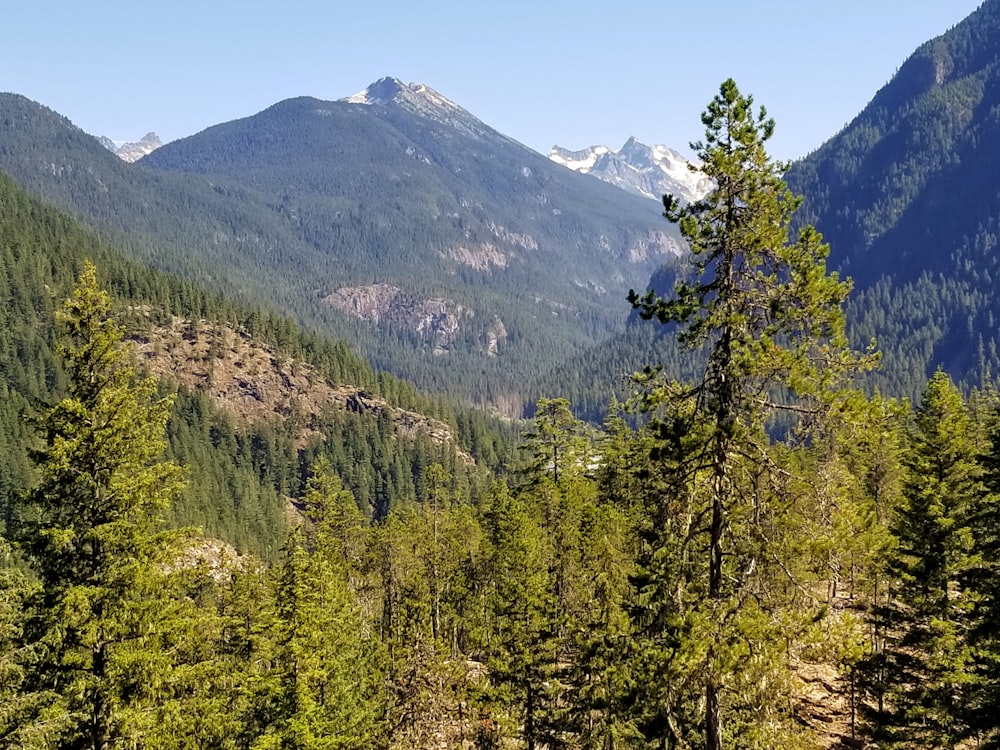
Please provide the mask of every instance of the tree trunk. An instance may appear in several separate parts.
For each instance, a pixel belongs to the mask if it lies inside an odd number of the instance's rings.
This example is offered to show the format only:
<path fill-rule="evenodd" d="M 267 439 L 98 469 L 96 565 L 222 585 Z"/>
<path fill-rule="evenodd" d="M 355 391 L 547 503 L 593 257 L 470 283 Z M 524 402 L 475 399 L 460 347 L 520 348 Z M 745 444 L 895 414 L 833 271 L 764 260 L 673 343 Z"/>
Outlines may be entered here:
<path fill-rule="evenodd" d="M 724 521 L 724 514 L 722 496 L 722 485 L 724 481 L 724 465 L 717 467 L 716 486 L 710 535 L 710 580 L 709 597 L 713 605 L 721 599 L 722 591 L 722 537 Z M 720 687 L 715 663 L 714 647 L 708 650 L 708 673 L 705 691 L 706 700 L 705 719 L 706 750 L 722 750 L 721 732 Z"/>

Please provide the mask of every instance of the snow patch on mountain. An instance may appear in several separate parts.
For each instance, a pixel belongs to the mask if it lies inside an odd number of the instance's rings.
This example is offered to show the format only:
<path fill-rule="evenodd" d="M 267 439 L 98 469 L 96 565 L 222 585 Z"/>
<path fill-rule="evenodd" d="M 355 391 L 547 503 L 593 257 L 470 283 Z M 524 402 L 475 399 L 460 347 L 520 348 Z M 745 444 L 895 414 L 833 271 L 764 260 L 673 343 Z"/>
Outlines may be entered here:
<path fill-rule="evenodd" d="M 706 195 L 712 188 L 712 182 L 698 168 L 698 162 L 686 158 L 676 151 L 664 145 L 647 146 L 631 136 L 622 147 L 616 151 L 602 145 L 574 151 L 555 146 L 550 150 L 549 159 L 575 171 L 594 176 L 628 191 L 659 201 L 664 194 L 671 193 L 687 203 L 698 200 Z"/>
<path fill-rule="evenodd" d="M 134 142 L 116 142 L 106 137 L 99 137 L 100 143 L 123 160 L 131 163 L 137 161 L 163 145 L 156 133 L 150 131 L 141 140 Z"/>

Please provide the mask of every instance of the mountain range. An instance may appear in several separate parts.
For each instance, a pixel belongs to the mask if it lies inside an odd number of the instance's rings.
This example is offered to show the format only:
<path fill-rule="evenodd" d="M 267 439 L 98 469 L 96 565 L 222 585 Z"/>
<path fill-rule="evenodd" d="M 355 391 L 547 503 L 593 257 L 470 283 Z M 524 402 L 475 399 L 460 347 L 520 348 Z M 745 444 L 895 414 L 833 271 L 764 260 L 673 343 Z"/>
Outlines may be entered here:
<path fill-rule="evenodd" d="M 280 102 L 258 114 L 164 145 L 133 164 L 123 163 L 96 140 L 47 108 L 16 95 L 0 95 L 0 166 L 33 193 L 60 206 L 143 261 L 242 300 L 251 300 L 293 316 L 311 329 L 349 338 L 375 365 L 412 378 L 421 385 L 445 388 L 519 413 L 532 380 L 555 362 L 622 329 L 627 289 L 643 285 L 658 265 L 676 262 L 682 246 L 655 203 L 564 168 L 500 133 L 427 86 L 385 78 L 340 102 L 301 97 Z"/>
<path fill-rule="evenodd" d="M 1000 374 L 1000 297 L 995 292 L 1000 273 L 1000 172 L 1000 0 L 990 0 L 956 26 L 919 47 L 855 119 L 804 159 L 792 164 L 786 175 L 790 188 L 805 199 L 797 215 L 797 225 L 814 224 L 830 245 L 829 267 L 852 280 L 854 290 L 847 303 L 849 333 L 858 349 L 874 341 L 882 354 L 882 365 L 868 385 L 888 394 L 918 399 L 930 375 L 940 366 L 966 387 L 976 386 Z M 600 419 L 604 395 L 620 378 L 613 369 L 632 371 L 649 362 L 662 362 L 673 372 L 682 372 L 690 365 L 679 355 L 667 330 L 651 336 L 648 324 L 632 318 L 628 333 L 584 352 L 557 370 L 548 384 L 583 405 L 589 418 Z M 652 276 L 646 287 L 669 295 L 677 273 L 666 266 Z M 585 167 L 597 163 L 603 148 L 557 156 Z M 575 374 L 580 368 L 589 368 L 589 374 Z"/>
<path fill-rule="evenodd" d="M 140 141 L 118 143 L 108 138 L 103 136 L 98 139 L 103 146 L 123 160 L 130 163 L 134 162 L 147 155 L 161 146 L 162 142 L 155 132 L 148 132 Z"/>
<path fill-rule="evenodd" d="M 162 146 L 130 165 L 57 114 L 18 95 L 0 95 L 0 167 L 36 195 L 63 207 L 139 260 L 241 300 L 287 314 L 322 335 L 347 338 L 375 366 L 517 415 L 533 397 L 566 387 L 567 362 L 584 370 L 574 378 L 591 404 L 606 396 L 622 372 L 597 372 L 633 360 L 622 339 L 628 288 L 667 290 L 684 261 L 682 244 L 651 199 L 669 191 L 694 201 L 710 188 L 685 157 L 664 146 L 648 147 L 631 137 L 618 151 L 600 145 L 577 152 L 555 147 L 548 158 L 507 137 L 426 85 L 384 78 L 336 102 L 306 97 L 284 100 L 256 114 Z M 1000 303 L 994 300 L 1000 185 L 994 170 L 1000 156 L 1000 0 L 989 0 L 964 22 L 918 49 L 856 119 L 787 173 L 791 188 L 805 197 L 800 218 L 817 226 L 832 246 L 830 265 L 854 280 L 849 319 L 857 346 L 875 337 L 885 356 L 881 384 L 892 393 L 914 395 L 938 364 L 969 384 L 1000 369 Z M 643 338 L 641 356 L 670 360 Z"/>
<path fill-rule="evenodd" d="M 631 136 L 620 149 L 616 150 L 600 145 L 574 152 L 555 145 L 549 152 L 549 158 L 557 163 L 579 172 L 593 176 L 630 192 L 659 201 L 666 194 L 671 194 L 688 203 L 704 197 L 711 189 L 711 182 L 697 170 L 697 162 L 691 160 L 665 145 L 647 146 Z"/>

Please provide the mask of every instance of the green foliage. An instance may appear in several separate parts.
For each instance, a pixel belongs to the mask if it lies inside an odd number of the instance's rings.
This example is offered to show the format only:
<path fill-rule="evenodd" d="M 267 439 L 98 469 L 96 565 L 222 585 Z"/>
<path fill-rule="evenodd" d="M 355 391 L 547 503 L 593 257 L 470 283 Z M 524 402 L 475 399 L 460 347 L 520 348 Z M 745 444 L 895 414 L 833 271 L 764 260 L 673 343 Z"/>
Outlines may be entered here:
<path fill-rule="evenodd" d="M 276 607 L 273 633 L 274 667 L 265 677 L 261 706 L 263 730 L 250 746 L 255 749 L 298 748 L 305 750 L 331 750 L 337 748 L 363 748 L 376 746 L 384 705 L 382 686 L 382 652 L 352 597 L 348 584 L 348 561 L 343 556 L 345 542 L 342 512 L 343 504 L 338 499 L 339 489 L 327 495 L 322 478 L 309 489 L 309 508 L 318 519 L 307 528 L 300 526 L 291 532 L 275 584 Z"/>
<path fill-rule="evenodd" d="M 867 401 L 849 387 L 851 373 L 873 362 L 850 351 L 844 313 L 848 285 L 825 273 L 826 248 L 811 228 L 787 239 L 798 204 L 763 148 L 774 124 L 727 80 L 705 113 L 706 139 L 699 153 L 717 191 L 693 206 L 664 205 L 693 248 L 691 268 L 664 270 L 653 293 L 631 300 L 659 328 L 634 326 L 613 346 L 583 350 L 555 375 L 592 419 L 611 396 L 603 433 L 583 426 L 566 398 L 540 398 L 517 460 L 509 447 L 522 425 L 501 423 L 370 369 L 341 343 L 302 333 L 287 320 L 225 302 L 182 282 L 133 266 L 0 178 L 0 303 L 0 497 L 4 534 L 17 537 L 24 560 L 12 556 L 0 537 L 0 743 L 23 748 L 112 747 L 185 749 L 502 747 L 586 749 L 818 747 L 835 699 L 819 718 L 803 684 L 815 670 L 845 687 L 853 747 L 874 738 L 887 747 L 998 746 L 1000 563 L 996 391 L 990 387 L 968 398 L 941 372 L 933 377 L 917 411 L 878 395 Z M 169 315 L 243 328 L 284 356 L 310 363 L 332 383 L 367 389 L 343 409 L 243 425 L 197 389 L 174 394 L 138 373 L 125 340 Z M 853 335 L 889 331 L 884 392 L 912 393 L 956 325 L 971 331 L 987 321 L 992 303 L 975 278 L 943 282 L 926 275 L 904 286 L 882 281 L 867 288 Z M 233 132 L 246 133 L 280 172 L 277 147 L 288 121 L 323 103 L 301 100 L 209 135 L 225 160 L 174 166 L 211 172 L 220 206 L 235 195 L 264 212 L 273 210 L 323 243 L 333 241 L 305 187 L 270 202 L 271 176 L 234 186 L 251 161 Z M 614 381 L 589 379 L 590 366 L 639 368 L 643 357 L 664 364 L 637 377 L 639 415 L 619 410 Z M 479 362 L 471 390 L 518 402 L 509 380 L 484 384 L 507 365 Z M 170 529 L 192 523 L 256 555 L 238 557 Z M 28 412 L 45 402 L 37 470 L 27 461 Z M 431 416 L 477 459 L 417 428 L 407 409 Z M 125 313 L 119 324 L 86 256 L 99 258 Z M 59 313 L 61 344 L 51 324 L 52 298 L 83 268 L 75 293 Z M 48 136 L 64 139 L 66 165 L 89 141 L 59 122 Z M 120 164 L 107 172 L 112 193 L 146 180 Z M 359 241 L 364 228 L 345 203 L 343 237 Z M 413 123 L 404 118 L 379 126 L 388 146 Z M 985 371 L 996 355 L 985 340 L 977 356 Z M 533 375 L 515 383 L 527 393 L 546 381 Z M 410 207 L 393 204 L 384 215 L 400 222 Z M 162 186 L 199 191 L 161 172 Z M 84 193 L 79 170 L 61 186 Z M 426 215 L 413 236 L 435 236 Z M 924 304 L 918 327 L 899 323 Z M 419 287 L 432 275 L 430 266 L 413 273 Z M 953 313 L 966 303 L 976 310 L 967 321 Z M 301 170 L 325 190 L 326 176 Z M 419 255 L 400 242 L 400 258 Z M 373 250 L 389 264 L 392 248 Z"/>
<path fill-rule="evenodd" d="M 607 303 L 643 281 L 672 252 L 658 240 L 671 230 L 658 225 L 654 203 L 566 169 L 479 124 L 479 134 L 451 127 L 392 106 L 367 107 L 305 98 L 283 101 L 254 116 L 220 125 L 159 149 L 135 166 L 124 163 L 65 119 L 18 95 L 0 96 L 0 166 L 27 189 L 67 210 L 143 263 L 206 286 L 245 306 L 262 305 L 319 333 L 345 338 L 377 368 L 403 375 L 422 388 L 450 392 L 519 417 L 537 372 L 620 330 L 620 313 Z M 340 287 L 391 283 L 412 300 L 448 300 L 472 314 L 460 314 L 460 331 L 441 356 L 433 332 L 371 325 L 333 311 L 324 299 Z M 499 319 L 507 333 L 496 356 L 488 355 L 491 331 Z M 487 256 L 503 255 L 503 265 L 455 260 L 482 249 Z"/>
<path fill-rule="evenodd" d="M 892 526 L 894 544 L 888 568 L 893 581 L 891 602 L 883 609 L 885 648 L 873 658 L 885 672 L 878 712 L 873 719 L 877 731 L 892 747 L 951 747 L 969 734 L 966 698 L 975 679 L 975 656 L 968 636 L 978 596 L 969 586 L 969 576 L 980 564 L 975 548 L 971 514 L 982 492 L 979 437 L 962 396 L 941 370 L 931 380 L 915 416 L 909 437 L 902 505 Z"/>
<path fill-rule="evenodd" d="M 859 342 L 876 335 L 885 357 L 885 374 L 879 381 L 882 391 L 918 399 L 926 381 L 940 365 L 960 383 L 970 386 L 997 369 L 997 302 L 994 294 L 1000 198 L 993 168 L 1000 139 L 999 65 L 992 52 L 1000 38 L 1000 11 L 995 3 L 984 3 L 973 14 L 942 35 L 920 46 L 850 124 L 786 173 L 790 187 L 806 196 L 799 220 L 816 225 L 832 244 L 831 265 L 854 278 L 859 291 L 849 309 Z"/>
<path fill-rule="evenodd" d="M 678 225 L 693 254 L 693 276 L 679 279 L 670 297 L 629 295 L 643 317 L 678 324 L 677 340 L 684 346 L 705 351 L 705 369 L 692 385 L 646 377 L 651 386 L 645 405 L 658 410 L 659 449 L 668 490 L 649 513 L 654 520 L 640 578 L 638 622 L 648 640 L 642 656 L 647 674 L 669 669 L 666 694 L 658 696 L 659 712 L 647 729 L 666 742 L 692 742 L 694 724 L 700 725 L 706 749 L 717 750 L 724 746 L 768 747 L 790 736 L 787 716 L 753 689 L 754 679 L 783 684 L 779 631 L 782 609 L 753 593 L 766 584 L 767 560 L 774 555 L 771 525 L 781 512 L 782 475 L 770 453 L 765 432 L 766 418 L 782 410 L 804 417 L 820 416 L 840 395 L 846 376 L 866 363 L 848 348 L 842 306 L 850 286 L 825 272 L 826 247 L 812 228 L 801 229 L 795 242 L 787 242 L 792 216 L 799 204 L 780 177 L 783 167 L 768 158 L 764 145 L 773 133 L 774 122 L 728 79 L 702 116 L 706 142 L 697 145 L 703 171 L 717 186 L 705 199 L 685 207 L 665 196 L 665 217 Z M 705 706 L 694 717 L 691 691 L 702 689 Z"/>
<path fill-rule="evenodd" d="M 29 746 L 56 747 L 84 746 L 99 749 L 137 736 L 129 715 L 137 702 L 150 697 L 147 669 L 155 669 L 156 633 L 167 624 L 158 600 L 164 575 L 158 568 L 166 559 L 169 537 L 158 531 L 160 517 L 183 484 L 180 467 L 158 460 L 165 446 L 163 436 L 171 402 L 157 397 L 155 381 L 137 376 L 119 326 L 110 317 L 111 298 L 97 286 L 95 267 L 86 265 L 74 293 L 57 316 L 66 336 L 59 349 L 69 375 L 68 395 L 48 411 L 43 423 L 45 446 L 38 454 L 39 482 L 16 516 L 13 528 L 40 581 L 40 589 L 27 604 L 28 617 L 23 637 L 31 651 L 25 681 L 38 702 L 33 722 L 15 728 L 9 738 Z"/>
<path fill-rule="evenodd" d="M 486 596 L 487 629 L 485 639 L 488 645 L 490 681 L 495 692 L 489 696 L 492 703 L 508 710 L 515 721 L 515 733 L 528 749 L 545 746 L 553 731 L 553 710 L 558 688 L 554 681 L 558 652 L 554 622 L 553 589 L 549 571 L 548 548 L 541 527 L 530 513 L 523 499 L 512 493 L 505 485 L 498 482 L 490 493 L 489 508 L 484 530 L 488 545 L 485 564 L 485 580 L 489 581 L 489 590 Z"/>

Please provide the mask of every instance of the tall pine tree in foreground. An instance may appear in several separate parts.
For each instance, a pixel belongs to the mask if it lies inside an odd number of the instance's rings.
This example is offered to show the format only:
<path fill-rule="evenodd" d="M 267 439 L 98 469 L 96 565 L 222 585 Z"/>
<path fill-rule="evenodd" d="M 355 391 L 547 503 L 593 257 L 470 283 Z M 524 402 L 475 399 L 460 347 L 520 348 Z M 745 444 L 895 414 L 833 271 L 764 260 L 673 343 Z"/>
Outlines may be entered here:
<path fill-rule="evenodd" d="M 763 631 L 780 627 L 774 614 L 764 611 L 753 585 L 766 566 L 767 554 L 767 498 L 779 474 L 772 472 L 765 422 L 777 411 L 802 417 L 823 412 L 848 373 L 863 363 L 848 347 L 842 308 L 850 286 L 826 271 L 827 246 L 810 226 L 789 243 L 790 221 L 801 200 L 791 194 L 781 177 L 786 165 L 772 161 L 764 149 L 775 123 L 728 79 L 702 115 L 706 142 L 694 145 L 703 172 L 716 186 L 703 200 L 682 206 L 671 196 L 664 196 L 665 218 L 678 225 L 692 252 L 693 272 L 666 297 L 629 295 L 643 317 L 677 325 L 680 344 L 706 353 L 703 374 L 693 383 L 661 382 L 650 397 L 661 411 L 662 455 L 670 476 L 664 503 L 679 505 L 689 521 L 678 538 L 655 538 L 647 556 L 640 597 L 647 611 L 638 615 L 649 636 L 660 642 L 663 670 L 680 669 L 686 674 L 671 674 L 676 684 L 701 685 L 703 701 L 700 720 L 705 750 L 778 741 L 763 732 L 783 721 L 753 697 L 747 702 L 737 693 L 738 671 L 749 668 L 743 650 L 779 634 Z M 673 747 L 689 744 L 674 717 L 666 716 L 658 729 Z M 656 566 L 677 557 L 683 581 L 667 581 Z M 758 716 L 749 724 L 726 723 L 738 714 Z M 746 732 L 750 727 L 761 734 L 757 741 Z"/>
<path fill-rule="evenodd" d="M 977 679 L 971 690 L 968 715 L 972 731 L 985 749 L 994 750 L 1000 747 L 1000 713 L 996 710 L 1000 703 L 1000 406 L 995 392 L 991 415 L 986 432 L 986 451 L 980 458 L 984 490 L 971 515 L 971 519 L 975 548 L 979 556 L 978 565 L 970 572 L 969 583 L 979 596 L 974 610 L 971 639 L 978 663 Z"/>
<path fill-rule="evenodd" d="M 43 417 L 44 446 L 37 454 L 39 481 L 20 509 L 14 527 L 39 580 L 40 590 L 26 602 L 24 681 L 34 711 L 3 738 L 4 746 L 30 748 L 73 748 L 146 747 L 135 727 L 144 701 L 158 704 L 155 647 L 156 634 L 166 628 L 159 600 L 164 588 L 162 566 L 169 538 L 161 532 L 159 519 L 182 485 L 182 469 L 161 459 L 171 399 L 158 397 L 156 381 L 138 376 L 120 326 L 111 317 L 111 297 L 98 287 L 96 269 L 87 263 L 73 293 L 56 315 L 64 334 L 59 350 L 69 377 L 68 393 Z"/>

